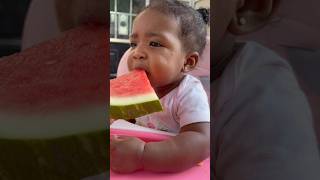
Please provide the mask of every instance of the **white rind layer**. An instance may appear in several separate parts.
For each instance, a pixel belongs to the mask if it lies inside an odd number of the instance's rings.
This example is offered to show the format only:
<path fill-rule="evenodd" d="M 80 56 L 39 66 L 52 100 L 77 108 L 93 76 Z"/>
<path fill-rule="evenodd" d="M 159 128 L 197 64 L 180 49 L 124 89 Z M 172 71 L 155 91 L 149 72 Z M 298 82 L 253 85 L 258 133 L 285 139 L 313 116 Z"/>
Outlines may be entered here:
<path fill-rule="evenodd" d="M 110 97 L 110 105 L 115 106 L 122 106 L 136 104 L 150 101 L 159 100 L 159 99 L 155 93 L 148 93 L 148 94 L 132 96 L 128 97 Z"/>
<path fill-rule="evenodd" d="M 65 136 L 92 132 L 97 131 L 101 131 L 106 130 L 106 122 L 108 115 L 107 116 L 106 106 L 99 106 L 85 107 L 81 108 L 72 110 L 67 110 L 63 112 L 45 112 L 36 114 L 28 115 L 24 115 L 15 113 L 11 113 L 0 111 L 0 138 L 13 139 L 44 139 L 57 138 Z"/>

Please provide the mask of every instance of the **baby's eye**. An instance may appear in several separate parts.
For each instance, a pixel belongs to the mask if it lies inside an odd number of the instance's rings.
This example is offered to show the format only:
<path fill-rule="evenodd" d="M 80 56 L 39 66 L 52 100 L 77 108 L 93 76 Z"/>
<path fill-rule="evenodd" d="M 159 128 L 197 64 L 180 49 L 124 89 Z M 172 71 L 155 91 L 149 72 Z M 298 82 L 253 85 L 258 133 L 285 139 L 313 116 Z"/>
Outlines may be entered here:
<path fill-rule="evenodd" d="M 148 44 L 151 46 L 158 47 L 162 47 L 162 45 L 158 42 L 152 41 Z"/>
<path fill-rule="evenodd" d="M 131 49 L 132 48 L 133 48 L 137 46 L 137 44 L 132 42 L 130 44 Z"/>

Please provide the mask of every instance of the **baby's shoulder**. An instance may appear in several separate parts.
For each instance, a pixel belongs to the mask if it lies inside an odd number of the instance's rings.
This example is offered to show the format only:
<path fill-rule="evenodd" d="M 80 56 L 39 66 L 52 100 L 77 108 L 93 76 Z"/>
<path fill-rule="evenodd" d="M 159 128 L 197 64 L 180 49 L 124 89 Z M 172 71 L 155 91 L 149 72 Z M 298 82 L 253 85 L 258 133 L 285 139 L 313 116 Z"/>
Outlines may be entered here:
<path fill-rule="evenodd" d="M 171 101 L 181 101 L 182 99 L 197 98 L 200 96 L 206 96 L 206 94 L 201 82 L 199 79 L 192 75 L 186 74 L 183 79 L 178 86 L 171 91 L 165 96 L 160 99 L 162 102 Z"/>
<path fill-rule="evenodd" d="M 208 98 L 204 88 L 200 80 L 197 78 L 189 74 L 184 77 L 183 81 L 181 81 L 180 85 L 175 89 L 170 98 L 173 100 L 175 105 L 181 106 L 181 104 L 185 104 L 186 105 L 195 101 L 200 101 L 207 102 L 208 100 Z"/>
<path fill-rule="evenodd" d="M 194 93 L 202 93 L 203 87 L 201 81 L 199 79 L 192 75 L 186 74 L 184 78 L 180 83 L 180 84 L 176 89 L 176 96 L 180 96 L 185 94 Z"/>

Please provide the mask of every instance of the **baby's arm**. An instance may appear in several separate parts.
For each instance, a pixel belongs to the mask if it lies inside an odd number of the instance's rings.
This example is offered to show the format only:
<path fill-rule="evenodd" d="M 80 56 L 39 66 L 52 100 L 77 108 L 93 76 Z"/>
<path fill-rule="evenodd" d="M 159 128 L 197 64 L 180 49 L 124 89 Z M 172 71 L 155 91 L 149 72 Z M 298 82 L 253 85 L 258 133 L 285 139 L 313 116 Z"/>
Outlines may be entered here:
<path fill-rule="evenodd" d="M 173 172 L 186 169 L 195 165 L 209 156 L 210 127 L 209 122 L 205 122 L 201 123 L 195 123 L 182 127 L 180 133 L 176 136 L 167 140 L 159 142 L 152 142 L 146 143 L 139 139 L 134 137 L 110 137 L 110 167 L 113 171 L 121 173 L 130 173 L 140 169 L 158 172 Z"/>
<path fill-rule="evenodd" d="M 158 142 L 150 142 L 145 144 L 144 151 L 142 157 L 142 166 L 147 170 L 159 172 L 174 172 L 183 170 L 191 167 L 195 165 L 209 156 L 210 150 L 210 122 L 202 122 L 200 123 L 195 123 L 187 125 L 181 128 L 181 132 L 177 136 L 164 141 Z"/>

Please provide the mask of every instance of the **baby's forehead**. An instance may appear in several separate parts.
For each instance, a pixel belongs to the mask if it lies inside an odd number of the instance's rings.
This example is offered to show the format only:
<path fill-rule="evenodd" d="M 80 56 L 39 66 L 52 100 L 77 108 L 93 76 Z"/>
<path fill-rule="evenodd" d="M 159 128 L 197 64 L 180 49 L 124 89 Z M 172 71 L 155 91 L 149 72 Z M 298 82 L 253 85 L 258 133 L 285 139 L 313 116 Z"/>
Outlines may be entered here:
<path fill-rule="evenodd" d="M 179 18 L 178 18 L 172 13 L 153 8 L 147 8 L 145 9 L 138 14 L 134 20 L 135 21 L 141 16 L 150 16 L 150 15 L 154 18 L 153 21 L 155 21 L 160 18 L 165 18 L 177 21 L 179 21 Z"/>
<path fill-rule="evenodd" d="M 160 12 L 158 12 L 155 10 L 145 10 L 137 16 L 133 22 L 132 33 L 139 32 L 149 32 L 147 33 L 155 32 L 153 33 L 160 32 L 169 32 L 171 31 L 176 32 L 180 32 L 180 25 L 179 21 L 175 18 L 168 15 L 165 15 Z"/>

